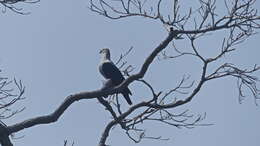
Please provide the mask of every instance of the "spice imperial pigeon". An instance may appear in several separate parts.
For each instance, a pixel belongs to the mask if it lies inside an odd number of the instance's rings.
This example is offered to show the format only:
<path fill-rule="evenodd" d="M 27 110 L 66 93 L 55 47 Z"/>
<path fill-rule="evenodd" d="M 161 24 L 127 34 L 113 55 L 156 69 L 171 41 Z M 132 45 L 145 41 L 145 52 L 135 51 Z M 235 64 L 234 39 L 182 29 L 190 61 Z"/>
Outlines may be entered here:
<path fill-rule="evenodd" d="M 99 66 L 99 70 L 101 74 L 102 74 L 104 78 L 111 80 L 114 87 L 115 86 L 120 85 L 125 79 L 120 71 L 116 66 L 110 59 L 110 50 L 107 48 L 103 48 L 105 49 L 101 49 L 99 53 L 101 54 L 101 61 Z M 129 105 L 130 105 L 132 104 L 132 100 L 131 102 L 129 95 L 133 95 L 127 86 L 121 93 L 124 97 Z"/>

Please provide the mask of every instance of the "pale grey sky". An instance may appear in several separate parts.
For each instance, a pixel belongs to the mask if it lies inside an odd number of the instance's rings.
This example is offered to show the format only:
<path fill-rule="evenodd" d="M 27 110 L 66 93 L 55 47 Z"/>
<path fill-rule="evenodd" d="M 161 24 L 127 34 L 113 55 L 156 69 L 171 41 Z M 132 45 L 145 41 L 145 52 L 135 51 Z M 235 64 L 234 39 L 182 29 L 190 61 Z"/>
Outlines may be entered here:
<path fill-rule="evenodd" d="M 101 87 L 102 78 L 98 71 L 99 56 L 98 52 L 100 48 L 107 47 L 111 48 L 113 60 L 117 59 L 121 53 L 133 46 L 134 50 L 127 58 L 128 62 L 136 67 L 135 72 L 139 69 L 145 58 L 152 49 L 165 38 L 167 33 L 159 22 L 141 18 L 134 18 L 112 21 L 90 11 L 88 0 L 81 0 L 76 2 L 71 0 L 57 0 L 55 1 L 43 1 L 39 3 L 25 8 L 25 11 L 31 11 L 30 15 L 22 16 L 9 11 L 1 15 L 1 33 L 0 37 L 1 43 L 0 67 L 8 77 L 21 79 L 26 87 L 26 95 L 27 99 L 18 104 L 18 106 L 26 105 L 26 110 L 15 117 L 4 122 L 8 125 L 30 118 L 51 113 L 56 107 L 60 105 L 66 96 L 81 91 L 90 91 Z M 238 103 L 236 84 L 236 80 L 227 78 L 207 83 L 193 101 L 184 106 L 177 109 L 177 111 L 188 109 L 194 114 L 201 114 L 208 113 L 204 123 L 213 123 L 213 126 L 203 127 L 197 127 L 193 129 L 179 129 L 157 123 L 147 122 L 146 127 L 148 136 L 160 136 L 171 139 L 167 141 L 145 140 L 138 145 L 131 141 L 119 127 L 112 130 L 107 143 L 114 146 L 126 145 L 131 146 L 139 146 L 143 145 L 156 146 L 160 145 L 167 146 L 177 145 L 214 146 L 233 146 L 259 146 L 260 142 L 259 137 L 260 109 L 254 103 L 253 97 L 249 94 L 242 104 Z M 111 115 L 93 99 L 74 103 L 62 116 L 57 122 L 51 124 L 32 127 L 15 134 L 17 137 L 26 136 L 22 139 L 12 140 L 15 146 L 44 146 L 48 145 L 63 146 L 63 140 L 75 141 L 75 146 L 91 146 L 96 145 L 106 124 L 111 120 Z M 156 91 L 167 90 L 177 84 L 183 75 L 192 75 L 192 79 L 196 79 L 201 67 L 200 62 L 184 58 L 174 61 L 155 61 L 144 78 L 154 84 Z M 260 64 L 259 53 L 259 45 L 260 35 L 255 35 L 239 46 L 237 52 L 225 57 L 224 61 L 232 62 L 243 67 L 255 64 Z M 147 99 L 149 94 L 140 84 L 135 83 L 130 85 L 133 93 L 132 99 L 134 103 Z M 212 38 L 202 45 L 207 56 L 209 46 L 216 46 L 216 40 Z M 255 5 L 260 11 L 260 4 L 258 0 Z M 260 71 L 255 75 L 260 77 Z"/>

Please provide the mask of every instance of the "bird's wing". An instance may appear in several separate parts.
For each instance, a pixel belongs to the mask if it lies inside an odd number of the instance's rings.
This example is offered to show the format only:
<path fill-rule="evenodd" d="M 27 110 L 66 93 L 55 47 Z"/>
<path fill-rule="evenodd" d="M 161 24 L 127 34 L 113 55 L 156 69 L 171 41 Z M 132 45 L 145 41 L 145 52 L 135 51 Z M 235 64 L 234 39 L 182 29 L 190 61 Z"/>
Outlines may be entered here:
<path fill-rule="evenodd" d="M 101 66 L 100 71 L 105 78 L 110 79 L 111 79 L 114 84 L 117 85 L 121 84 L 124 80 L 124 78 L 122 74 L 118 68 L 111 62 L 105 62 L 100 66 L 100 68 Z"/>
<path fill-rule="evenodd" d="M 106 78 L 112 80 L 112 83 L 116 86 L 120 84 L 125 80 L 122 74 L 118 68 L 111 62 L 103 62 L 99 67 L 99 69 L 102 75 Z M 129 96 L 129 94 L 132 95 L 131 91 L 127 87 L 121 92 L 128 103 L 130 106 L 132 103 L 132 102 Z"/>

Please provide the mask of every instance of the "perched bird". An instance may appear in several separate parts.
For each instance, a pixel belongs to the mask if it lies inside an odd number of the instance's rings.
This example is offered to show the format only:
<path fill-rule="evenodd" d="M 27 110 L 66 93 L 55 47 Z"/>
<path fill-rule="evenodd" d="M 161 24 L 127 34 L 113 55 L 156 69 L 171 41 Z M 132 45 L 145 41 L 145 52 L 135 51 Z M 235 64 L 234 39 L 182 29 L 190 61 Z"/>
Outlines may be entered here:
<path fill-rule="evenodd" d="M 101 61 L 99 66 L 99 70 L 103 77 L 112 81 L 113 86 L 116 86 L 122 83 L 125 79 L 120 71 L 112 61 L 111 62 L 110 55 L 110 50 L 107 48 L 103 48 L 105 49 L 101 49 L 99 53 L 101 54 Z M 129 105 L 130 105 L 132 104 L 132 100 L 131 102 L 129 95 L 133 95 L 127 86 L 121 93 L 124 97 Z"/>

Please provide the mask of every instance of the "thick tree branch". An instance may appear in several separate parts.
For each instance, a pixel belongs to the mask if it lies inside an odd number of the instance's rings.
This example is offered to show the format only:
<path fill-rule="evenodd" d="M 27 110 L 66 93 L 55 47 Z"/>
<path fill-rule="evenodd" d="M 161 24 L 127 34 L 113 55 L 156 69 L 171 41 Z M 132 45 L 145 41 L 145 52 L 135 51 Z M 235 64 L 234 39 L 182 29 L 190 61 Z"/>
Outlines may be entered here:
<path fill-rule="evenodd" d="M 99 145 L 97 146 L 107 146 L 105 143 L 109 135 L 109 132 L 113 126 L 117 124 L 118 123 L 114 120 L 110 122 L 109 123 L 106 127 L 103 133 L 102 134 L 101 139 L 100 137 Z"/>
<path fill-rule="evenodd" d="M 101 97 L 104 95 L 109 93 L 110 92 L 99 90 L 95 90 L 97 91 L 88 92 L 84 92 L 68 96 L 60 106 L 51 114 L 45 116 L 41 116 L 23 121 L 23 122 L 12 125 L 7 127 L 9 134 L 25 129 L 23 128 L 28 128 L 37 125 L 42 124 L 46 124 L 54 122 L 56 122 L 69 106 L 76 101 L 78 101 L 84 99 L 91 99 Z"/>
<path fill-rule="evenodd" d="M 9 135 L 7 131 L 7 128 L 5 124 L 1 122 L 0 125 L 0 142 L 2 146 L 13 146 L 13 145 L 10 140 Z"/>

